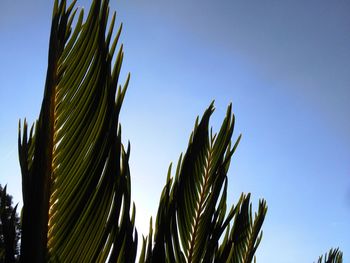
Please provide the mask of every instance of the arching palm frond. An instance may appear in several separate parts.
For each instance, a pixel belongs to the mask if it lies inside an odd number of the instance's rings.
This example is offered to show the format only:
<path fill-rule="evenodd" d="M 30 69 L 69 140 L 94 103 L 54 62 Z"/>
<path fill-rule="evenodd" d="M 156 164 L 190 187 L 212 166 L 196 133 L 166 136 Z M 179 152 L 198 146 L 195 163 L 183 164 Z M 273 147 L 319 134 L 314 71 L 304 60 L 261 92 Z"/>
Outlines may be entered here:
<path fill-rule="evenodd" d="M 144 239 L 140 262 L 251 262 L 261 238 L 259 234 L 267 209 L 265 201 L 260 201 L 258 212 L 253 220 L 251 212 L 250 195 L 242 195 L 237 205 L 232 207 L 226 216 L 227 176 L 231 158 L 236 149 L 240 139 L 231 147 L 231 139 L 234 127 L 234 116 L 231 111 L 231 104 L 228 108 L 226 116 L 218 133 L 213 135 L 209 130 L 209 120 L 214 108 L 212 103 L 198 124 L 198 117 L 193 132 L 190 138 L 189 145 L 184 157 L 180 157 L 174 179 L 170 178 L 171 166 L 169 170 L 166 185 L 162 193 L 156 221 L 154 235 L 151 223 L 149 236 Z M 226 235 L 220 244 L 220 238 L 225 230 Z M 229 225 L 233 219 L 233 226 L 231 231 Z"/>
<path fill-rule="evenodd" d="M 112 261 L 131 262 L 135 259 L 137 239 L 137 234 L 134 228 L 134 212 L 130 219 L 130 179 L 128 162 L 129 156 L 129 148 L 125 151 L 121 142 L 121 129 L 118 123 L 118 117 L 128 82 L 117 90 L 118 80 L 123 57 L 122 46 L 112 66 L 112 62 L 121 27 L 111 43 L 115 18 L 115 12 L 106 33 L 109 10 L 108 1 L 94 0 L 85 22 L 82 9 L 72 31 L 73 19 L 78 10 L 74 8 L 75 1 L 67 7 L 66 0 L 54 3 L 49 49 L 48 67 L 43 102 L 38 120 L 28 134 L 26 121 L 24 121 L 23 130 L 19 129 L 19 154 L 22 173 L 23 207 L 21 253 L 21 262 L 63 261 L 68 262 L 104 262 L 109 257 Z"/>
<path fill-rule="evenodd" d="M 327 253 L 326 253 L 323 258 L 323 255 L 319 257 L 317 263 L 342 263 L 343 261 L 343 253 L 338 249 L 340 248 L 335 248 L 337 249 L 330 249 L 327 255 Z"/>

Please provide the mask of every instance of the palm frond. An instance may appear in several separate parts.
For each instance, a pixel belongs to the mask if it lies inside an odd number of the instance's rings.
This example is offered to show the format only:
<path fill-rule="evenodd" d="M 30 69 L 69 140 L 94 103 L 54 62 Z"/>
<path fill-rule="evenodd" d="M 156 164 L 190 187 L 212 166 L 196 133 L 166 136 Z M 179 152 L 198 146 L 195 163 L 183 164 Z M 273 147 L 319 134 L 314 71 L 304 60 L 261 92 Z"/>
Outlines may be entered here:
<path fill-rule="evenodd" d="M 335 248 L 337 249 L 330 249 L 329 252 L 324 255 L 320 256 L 317 262 L 320 263 L 324 262 L 325 263 L 342 263 L 343 261 L 343 253 L 338 249 L 340 248 Z"/>
<path fill-rule="evenodd" d="M 234 127 L 234 118 L 230 104 L 218 134 L 213 134 L 209 129 L 209 119 L 214 110 L 213 103 L 204 113 L 200 123 L 197 117 L 193 133 L 190 137 L 188 148 L 184 156 L 180 156 L 174 179 L 170 178 L 171 166 L 169 169 L 167 181 L 161 196 L 153 239 L 153 231 L 144 241 L 141 262 L 231 262 L 230 258 L 236 258 L 240 256 L 243 260 L 233 262 L 250 262 L 260 241 L 259 232 L 266 213 L 266 201 L 261 201 L 258 213 L 254 221 L 252 220 L 249 196 L 242 195 L 236 207 L 232 207 L 226 216 L 227 174 L 232 156 L 236 149 L 240 139 L 231 147 L 231 139 Z M 219 246 L 220 238 L 226 229 L 227 235 Z M 234 219 L 234 223 L 231 233 L 229 229 L 229 222 Z M 148 249 L 145 253 L 145 248 L 153 244 L 153 249 Z"/>
<path fill-rule="evenodd" d="M 236 212 L 232 228 L 233 229 L 227 228 L 226 236 L 217 253 L 215 262 L 232 262 L 239 263 L 252 262 L 254 255 L 262 237 L 262 231 L 260 232 L 261 227 L 267 211 L 267 208 L 265 200 L 260 200 L 258 211 L 255 216 L 253 221 L 250 199 L 250 194 L 246 195 L 242 194 L 241 198 L 238 204 L 239 209 Z"/>
<path fill-rule="evenodd" d="M 114 12 L 109 31 L 106 32 L 109 10 L 108 1 L 94 0 L 84 22 L 84 10 L 80 11 L 73 31 L 72 26 L 76 14 L 75 1 L 68 6 L 65 0 L 55 1 L 54 5 L 49 48 L 48 67 L 43 101 L 38 121 L 32 128 L 29 135 L 26 120 L 23 125 L 23 133 L 19 128 L 19 154 L 22 173 L 23 205 L 21 254 L 22 261 L 41 262 L 48 260 L 74 262 L 104 262 L 108 257 L 112 260 L 133 261 L 136 253 L 137 234 L 134 228 L 134 208 L 130 219 L 130 178 L 128 162 L 130 150 L 125 151 L 121 142 L 121 129 L 118 123 L 118 117 L 128 83 L 129 77 L 123 88 L 117 84 L 123 57 L 122 46 L 117 55 L 113 66 L 112 61 L 120 33 L 121 27 L 110 44 L 115 18 Z"/>

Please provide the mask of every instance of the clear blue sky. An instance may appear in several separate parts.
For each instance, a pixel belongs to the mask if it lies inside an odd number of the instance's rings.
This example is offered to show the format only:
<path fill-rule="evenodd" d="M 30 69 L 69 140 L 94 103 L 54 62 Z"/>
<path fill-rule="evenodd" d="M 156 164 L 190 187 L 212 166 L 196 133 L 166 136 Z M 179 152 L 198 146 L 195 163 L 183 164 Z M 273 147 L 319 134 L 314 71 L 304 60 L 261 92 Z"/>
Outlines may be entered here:
<path fill-rule="evenodd" d="M 347 263 L 350 257 L 350 18 L 350 2 L 345 0 L 276 1 L 182 0 L 172 1 L 150 0 L 129 0 L 110 3 L 113 9 L 117 9 L 119 22 L 124 22 L 123 38 L 125 57 L 121 79 L 125 79 L 127 72 L 131 71 L 132 77 L 121 115 L 124 142 L 131 141 L 132 196 L 137 206 L 137 228 L 143 232 L 147 231 L 150 216 L 155 215 L 160 194 L 166 178 L 167 167 L 171 161 L 176 163 L 180 152 L 185 151 L 195 118 L 215 99 L 216 110 L 211 124 L 217 129 L 228 104 L 232 102 L 237 121 L 235 139 L 242 132 L 243 138 L 231 165 L 229 180 L 229 203 L 236 202 L 241 192 L 252 192 L 255 209 L 259 198 L 266 198 L 269 208 L 263 229 L 264 236 L 258 251 L 258 263 L 312 262 L 331 247 L 341 246 Z M 36 119 L 41 104 L 47 63 L 47 53 L 52 3 L 46 0 L 29 1 L 0 0 L 0 169 L 0 183 L 6 184 L 18 203 L 21 198 L 21 183 L 17 152 L 17 135 L 18 119 L 26 117 L 30 123 Z M 78 1 L 80 5 L 89 6 L 88 1 Z"/>

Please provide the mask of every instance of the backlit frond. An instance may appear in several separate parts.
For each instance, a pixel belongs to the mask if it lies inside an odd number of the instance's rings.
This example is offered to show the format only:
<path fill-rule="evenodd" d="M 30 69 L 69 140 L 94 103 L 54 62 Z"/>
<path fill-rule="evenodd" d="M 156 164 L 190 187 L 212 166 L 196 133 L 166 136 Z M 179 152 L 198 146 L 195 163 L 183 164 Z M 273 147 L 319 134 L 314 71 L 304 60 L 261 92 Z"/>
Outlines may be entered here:
<path fill-rule="evenodd" d="M 134 228 L 134 213 L 130 219 L 130 178 L 128 162 L 129 151 L 125 152 L 121 142 L 121 129 L 118 122 L 118 117 L 128 82 L 117 90 L 119 74 L 123 57 L 122 47 L 118 53 L 113 66 L 112 61 L 120 33 L 120 29 L 111 42 L 115 13 L 111 21 L 110 30 L 106 32 L 109 10 L 108 1 L 94 0 L 84 21 L 84 10 L 79 11 L 74 7 L 75 1 L 67 7 L 66 0 L 55 1 L 50 38 L 48 66 L 43 102 L 38 121 L 27 138 L 27 125 L 24 121 L 23 133 L 20 128 L 19 151 L 23 183 L 23 227 L 21 257 L 24 261 L 29 258 L 31 262 L 42 262 L 46 260 L 73 262 L 104 262 L 108 257 L 112 260 L 134 260 L 136 252 L 136 234 Z M 74 15 L 79 13 L 74 29 L 72 29 Z"/>
<path fill-rule="evenodd" d="M 209 131 L 209 120 L 214 108 L 212 103 L 203 115 L 201 121 L 197 120 L 185 155 L 180 157 L 174 178 L 170 178 L 171 166 L 169 169 L 167 182 L 162 193 L 156 221 L 154 235 L 151 231 L 148 238 L 144 240 L 143 257 L 139 262 L 251 262 L 260 240 L 259 232 L 266 213 L 266 201 L 261 201 L 257 216 L 252 220 L 249 195 L 243 195 L 237 205 L 232 207 L 226 214 L 227 180 L 227 174 L 232 156 L 235 151 L 240 139 L 231 147 L 231 141 L 234 125 L 234 116 L 231 111 L 231 104 L 228 108 L 227 114 L 217 135 Z M 226 235 L 222 242 L 220 238 L 226 230 Z M 229 225 L 233 220 L 233 226 L 230 232 Z M 146 242 L 148 248 L 145 254 Z M 149 248 L 153 242 L 153 249 Z"/>

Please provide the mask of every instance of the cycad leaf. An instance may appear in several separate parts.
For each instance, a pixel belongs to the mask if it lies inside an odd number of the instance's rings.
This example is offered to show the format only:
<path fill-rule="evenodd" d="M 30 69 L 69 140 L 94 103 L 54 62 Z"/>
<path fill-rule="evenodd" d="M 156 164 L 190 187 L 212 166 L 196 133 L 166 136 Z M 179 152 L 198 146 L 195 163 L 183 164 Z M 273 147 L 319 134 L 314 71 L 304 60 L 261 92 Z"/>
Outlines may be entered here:
<path fill-rule="evenodd" d="M 227 176 L 231 158 L 238 144 L 240 137 L 231 149 L 231 141 L 234 125 L 234 117 L 231 111 L 231 104 L 228 108 L 226 116 L 217 135 L 209 131 L 209 120 L 214 108 L 212 103 L 204 113 L 201 121 L 197 118 L 193 132 L 190 138 L 188 148 L 184 156 L 180 156 L 174 179 L 171 179 L 169 169 L 167 182 L 161 196 L 155 227 L 153 250 L 148 249 L 147 260 L 144 256 L 140 262 L 230 262 L 234 256 L 235 248 L 234 240 L 244 240 L 244 250 L 237 250 L 242 254 L 242 258 L 247 258 L 255 252 L 258 243 L 250 239 L 255 237 L 255 231 L 259 233 L 261 224 L 253 225 L 250 216 L 250 204 L 249 197 L 242 196 L 236 207 L 232 207 L 226 216 Z M 145 241 L 149 247 L 152 243 L 153 232 Z M 223 244 L 219 246 L 220 237 L 227 229 Z M 233 230 L 229 231 L 229 222 L 235 220 Z M 264 217 L 262 217 L 258 223 L 262 223 Z M 256 229 L 252 236 L 252 228 Z"/>
<path fill-rule="evenodd" d="M 267 208 L 265 200 L 260 200 L 258 211 L 254 218 L 252 216 L 252 210 L 250 200 L 250 194 L 241 196 L 241 202 L 239 202 L 238 209 L 234 218 L 234 223 L 229 236 L 220 246 L 219 253 L 216 262 L 221 262 L 248 263 L 253 261 L 254 255 L 262 237 L 262 233 L 260 230 L 266 214 Z"/>
<path fill-rule="evenodd" d="M 205 246 L 211 234 L 206 231 L 215 208 L 216 200 L 215 195 L 218 195 L 221 189 L 214 187 L 218 184 L 222 184 L 226 175 L 220 172 L 220 166 L 224 159 L 224 155 L 230 142 L 233 129 L 233 125 L 230 125 L 231 113 L 229 113 L 223 124 L 218 136 L 214 139 L 209 137 L 209 119 L 213 111 L 213 105 L 209 105 L 211 106 L 206 110 L 200 123 L 196 125 L 186 153 L 183 159 L 179 176 L 176 179 L 177 186 L 176 199 L 176 208 L 178 227 L 181 240 L 181 244 L 188 262 L 197 262 L 201 259 L 204 252 Z"/>
<path fill-rule="evenodd" d="M 56 261 L 64 260 L 70 262 L 103 262 L 109 257 L 114 259 L 122 258 L 128 261 L 135 258 L 137 240 L 133 219 L 129 217 L 130 203 L 130 177 L 128 163 L 129 151 L 124 151 L 121 142 L 121 129 L 118 123 L 118 116 L 128 82 L 117 90 L 117 83 L 123 56 L 122 48 L 119 52 L 112 71 L 112 62 L 113 54 L 120 32 L 116 36 L 110 50 L 109 46 L 113 25 L 105 37 L 108 18 L 108 1 L 93 0 L 85 22 L 81 11 L 74 30 L 70 29 L 76 12 L 74 8 L 75 1 L 67 8 L 66 1 L 55 1 L 50 39 L 48 68 L 44 96 L 39 118 L 35 126 L 35 132 L 27 136 L 27 124 L 24 123 L 23 138 L 19 140 L 19 151 L 23 182 L 23 230 L 21 251 L 22 261 L 31 258 L 31 262 Z"/>

